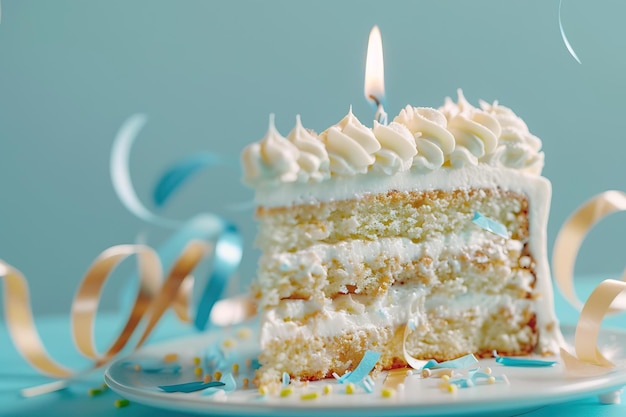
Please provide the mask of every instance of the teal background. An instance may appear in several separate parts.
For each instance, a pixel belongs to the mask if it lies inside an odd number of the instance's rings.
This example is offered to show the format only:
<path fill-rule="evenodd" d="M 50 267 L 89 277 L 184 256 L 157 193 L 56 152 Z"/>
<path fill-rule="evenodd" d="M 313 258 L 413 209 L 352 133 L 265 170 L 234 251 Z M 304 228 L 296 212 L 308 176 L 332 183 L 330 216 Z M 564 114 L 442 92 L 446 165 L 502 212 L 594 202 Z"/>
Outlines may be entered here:
<path fill-rule="evenodd" d="M 511 1 L 245 1 L 58 1 L 3 0 L 0 37 L 0 257 L 23 271 L 30 281 L 35 313 L 66 312 L 78 282 L 93 259 L 108 246 L 134 242 L 141 233 L 149 244 L 158 245 L 170 232 L 140 221 L 124 208 L 112 189 L 109 172 L 109 154 L 113 138 L 126 117 L 140 111 L 150 117 L 131 154 L 131 175 L 143 203 L 150 206 L 150 190 L 164 167 L 195 151 L 214 151 L 236 160 L 243 146 L 264 136 L 269 112 L 275 112 L 278 129 L 286 136 L 300 113 L 305 126 L 320 132 L 343 117 L 351 105 L 363 123 L 370 124 L 374 112 L 363 97 L 363 77 L 367 38 L 371 26 L 379 24 L 383 37 L 389 115 L 394 115 L 406 104 L 438 107 L 461 86 L 470 102 L 498 100 L 516 111 L 543 142 L 546 159 L 544 175 L 552 181 L 554 191 L 549 232 L 550 248 L 565 217 L 588 197 L 608 189 L 625 189 L 626 29 L 623 25 L 626 3 L 617 0 L 597 2 L 564 1 L 563 26 L 583 65 L 572 59 L 559 35 L 557 0 Z M 229 291 L 243 290 L 254 274 L 258 252 L 252 249 L 255 227 L 250 209 L 233 211 L 229 205 L 252 200 L 252 191 L 239 184 L 240 169 L 235 163 L 231 169 L 207 170 L 187 184 L 161 214 L 181 220 L 201 211 L 211 211 L 228 217 L 240 226 L 247 244 L 239 279 Z M 600 224 L 586 241 L 577 268 L 584 275 L 622 270 L 626 221 L 620 213 Z M 103 303 L 104 308 L 116 307 L 116 291 L 127 276 L 122 269 Z"/>

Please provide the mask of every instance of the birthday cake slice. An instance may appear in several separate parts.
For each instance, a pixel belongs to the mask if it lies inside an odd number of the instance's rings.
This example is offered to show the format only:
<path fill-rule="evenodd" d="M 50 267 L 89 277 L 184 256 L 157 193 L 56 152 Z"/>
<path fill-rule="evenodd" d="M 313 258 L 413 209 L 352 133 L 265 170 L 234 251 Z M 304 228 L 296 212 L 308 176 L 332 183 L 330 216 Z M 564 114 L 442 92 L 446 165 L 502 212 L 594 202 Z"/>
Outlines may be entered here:
<path fill-rule="evenodd" d="M 299 120 L 287 138 L 281 136 L 271 122 L 266 138 L 245 148 L 242 154 L 245 182 L 255 188 L 259 228 L 256 244 L 262 251 L 253 290 L 262 314 L 259 383 L 277 381 L 284 372 L 303 380 L 322 379 L 354 369 L 368 349 L 380 352 L 379 370 L 406 366 L 405 354 L 420 359 L 450 360 L 473 352 L 476 356 L 546 354 L 557 352 L 561 334 L 553 311 L 552 290 L 546 251 L 546 230 L 551 192 L 550 182 L 540 175 L 544 160 L 540 140 L 530 133 L 525 123 L 506 107 L 481 102 L 480 109 L 469 104 L 460 93 L 457 104 L 448 98 L 440 109 L 407 107 L 387 125 L 376 123 L 371 129 L 361 124 L 352 113 L 319 135 L 303 128 Z"/>

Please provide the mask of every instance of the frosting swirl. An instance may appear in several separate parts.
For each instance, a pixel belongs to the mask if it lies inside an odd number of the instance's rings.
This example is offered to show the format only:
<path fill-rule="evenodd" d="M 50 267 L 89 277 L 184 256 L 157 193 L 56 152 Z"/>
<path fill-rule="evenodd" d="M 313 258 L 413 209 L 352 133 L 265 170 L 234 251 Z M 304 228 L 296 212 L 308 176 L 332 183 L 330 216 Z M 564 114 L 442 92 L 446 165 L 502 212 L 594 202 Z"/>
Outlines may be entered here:
<path fill-rule="evenodd" d="M 332 174 L 344 175 L 349 176 L 359 173 L 363 174 L 367 172 L 369 166 L 375 162 L 375 158 L 373 154 L 380 150 L 381 146 L 371 130 L 360 123 L 350 108 L 349 113 L 337 124 L 329 128 L 320 134 L 320 138 L 325 144 L 328 152 L 330 163 L 330 170 Z"/>
<path fill-rule="evenodd" d="M 448 121 L 448 129 L 454 136 L 456 143 L 455 155 L 451 156 L 450 160 L 460 161 L 464 160 L 467 162 L 475 164 L 481 158 L 493 152 L 497 146 L 498 140 L 501 134 L 501 128 L 499 123 L 496 118 L 486 112 L 476 108 L 467 102 L 463 94 L 461 88 L 458 91 L 458 102 L 454 103 L 450 98 L 446 98 L 444 106 L 440 108 L 441 112 L 445 115 Z M 468 158 L 468 154 L 458 148 L 466 148 L 475 158 Z"/>
<path fill-rule="evenodd" d="M 330 176 L 329 167 L 329 159 L 328 154 L 324 145 L 317 136 L 313 134 L 302 126 L 300 115 L 296 115 L 296 125 L 289 134 L 287 138 L 299 151 L 297 162 L 300 168 L 298 175 L 298 182 L 306 182 L 310 179 L 318 182 L 328 178 Z"/>
<path fill-rule="evenodd" d="M 506 167 L 522 170 L 536 174 L 540 174 L 544 164 L 544 154 L 541 150 L 542 143 L 540 139 L 530 133 L 526 123 L 509 108 L 501 105 L 496 101 L 492 104 L 481 101 L 480 104 L 482 110 L 491 115 L 498 121 L 501 126 L 502 131 L 498 141 L 498 145 L 496 149 L 486 162 L 493 164 L 500 164 Z"/>
<path fill-rule="evenodd" d="M 414 138 L 410 131 L 403 125 L 399 123 L 393 122 L 388 125 L 383 125 L 374 120 L 374 126 L 372 131 L 382 147 L 375 155 L 376 161 L 373 168 L 381 171 L 389 175 L 399 171 L 405 171 L 411 168 L 413 158 L 417 153 L 417 151 Z"/>
<path fill-rule="evenodd" d="M 288 140 L 280 135 L 275 126 L 274 121 L 274 115 L 271 113 L 268 130 L 264 138 L 259 142 L 253 143 L 244 148 L 241 156 L 243 168 L 244 182 L 252 186 L 256 186 L 265 183 L 293 182 L 297 180 L 300 167 L 297 162 L 300 152 L 297 147 Z"/>
<path fill-rule="evenodd" d="M 407 127 L 414 137 L 417 153 L 413 161 L 413 166 L 418 170 L 433 170 L 442 166 L 447 155 L 454 151 L 455 141 L 454 137 L 446 128 L 447 122 L 445 116 L 437 110 L 431 108 L 406 106 L 394 119 L 393 122 L 401 124 Z"/>

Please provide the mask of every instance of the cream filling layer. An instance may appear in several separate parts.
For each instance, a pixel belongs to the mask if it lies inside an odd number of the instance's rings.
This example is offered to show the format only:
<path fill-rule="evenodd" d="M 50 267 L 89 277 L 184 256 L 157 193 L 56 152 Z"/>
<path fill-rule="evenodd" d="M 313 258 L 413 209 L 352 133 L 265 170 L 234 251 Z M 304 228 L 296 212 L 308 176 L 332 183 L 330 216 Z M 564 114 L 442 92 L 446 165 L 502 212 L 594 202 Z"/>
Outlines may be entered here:
<path fill-rule="evenodd" d="M 445 297 L 429 297 L 426 288 L 410 287 L 391 287 L 386 297 L 372 297 L 349 295 L 341 296 L 333 300 L 328 299 L 323 306 L 313 301 L 299 300 L 283 300 L 278 307 L 266 311 L 261 330 L 260 340 L 262 348 L 271 342 L 291 340 L 295 338 L 323 337 L 330 338 L 363 330 L 405 325 L 409 320 L 414 320 L 417 324 L 426 323 L 426 312 L 431 311 L 443 317 L 454 317 L 470 310 L 480 319 L 488 320 L 489 316 L 503 306 L 513 313 L 513 320 L 523 320 L 522 312 L 529 307 L 538 308 L 536 300 L 515 298 L 508 295 L 491 295 L 475 293 L 469 293 L 451 298 Z"/>

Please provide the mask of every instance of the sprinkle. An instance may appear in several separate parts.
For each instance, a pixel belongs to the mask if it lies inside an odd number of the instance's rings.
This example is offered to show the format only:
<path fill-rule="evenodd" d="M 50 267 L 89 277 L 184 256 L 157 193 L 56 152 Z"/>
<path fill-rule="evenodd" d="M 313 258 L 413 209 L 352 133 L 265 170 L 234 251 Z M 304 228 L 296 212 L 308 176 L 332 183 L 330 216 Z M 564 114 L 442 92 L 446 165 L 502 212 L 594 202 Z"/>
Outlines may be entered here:
<path fill-rule="evenodd" d="M 232 370 L 233 374 L 237 375 L 239 372 L 239 365 L 238 363 L 234 363 L 232 366 Z"/>
<path fill-rule="evenodd" d="M 194 374 L 197 376 L 201 376 L 203 373 L 203 369 L 200 367 L 196 367 L 194 370 Z"/>
<path fill-rule="evenodd" d="M 228 349 L 229 348 L 234 348 L 236 345 L 237 344 L 235 340 L 233 339 L 225 339 L 222 344 L 223 347 Z"/>
<path fill-rule="evenodd" d="M 246 327 L 242 328 L 237 331 L 237 337 L 241 339 L 248 339 L 252 337 L 252 331 L 250 328 Z"/>
<path fill-rule="evenodd" d="M 196 357 L 193 358 L 193 361 L 194 365 L 200 365 L 201 361 L 201 358 L 196 356 Z"/>
<path fill-rule="evenodd" d="M 179 359 L 179 355 L 175 353 L 170 353 L 165 355 L 164 354 L 163 361 L 167 363 L 168 363 L 176 361 Z"/>
<path fill-rule="evenodd" d="M 427 378 L 431 376 L 431 372 L 429 368 L 426 368 L 421 371 L 421 377 L 423 378 Z"/>
<path fill-rule="evenodd" d="M 306 393 L 302 394 L 300 398 L 303 400 L 311 400 L 316 399 L 319 397 L 319 393 L 317 392 L 309 392 L 311 393 Z"/>
<path fill-rule="evenodd" d="M 103 390 L 101 389 L 95 388 L 93 388 L 88 390 L 88 395 L 91 396 L 96 396 L 102 394 Z"/>
<path fill-rule="evenodd" d="M 491 376 L 487 379 L 488 384 L 494 384 L 496 381 L 495 377 Z"/>
<path fill-rule="evenodd" d="M 448 384 L 447 388 L 447 392 L 452 393 L 458 392 L 457 391 L 457 385 L 453 384 Z"/>
<path fill-rule="evenodd" d="M 515 358 L 499 356 L 497 351 L 493 350 L 493 355 L 496 359 L 496 362 L 505 366 L 526 367 L 549 367 L 554 365 L 558 362 L 552 361 L 539 360 L 529 359 Z"/>
<path fill-rule="evenodd" d="M 509 235 L 508 231 L 504 225 L 494 220 L 484 216 L 484 215 L 476 211 L 472 220 L 472 222 L 485 230 L 500 236 L 508 239 Z"/>
<path fill-rule="evenodd" d="M 137 371 L 141 371 L 141 366 L 137 364 L 134 366 L 134 370 Z"/>
<path fill-rule="evenodd" d="M 445 368 L 447 369 L 436 369 L 430 372 L 432 377 L 437 377 L 442 378 L 445 377 L 443 376 L 452 377 L 454 370 L 450 368 Z"/>
<path fill-rule="evenodd" d="M 293 389 L 292 387 L 285 387 L 287 388 L 283 388 L 280 392 L 280 396 L 282 397 L 286 397 L 292 394 L 294 390 Z"/>
<path fill-rule="evenodd" d="M 364 389 L 367 393 L 372 393 L 374 388 L 374 382 L 371 376 L 367 375 L 358 385 Z"/>
<path fill-rule="evenodd" d="M 416 325 L 414 320 L 412 319 L 408 321 L 408 325 L 411 330 L 414 331 L 416 330 Z"/>
<path fill-rule="evenodd" d="M 485 367 L 483 370 L 485 374 L 491 375 L 492 371 L 490 367 Z"/>
<path fill-rule="evenodd" d="M 345 392 L 347 394 L 354 394 L 356 389 L 356 387 L 354 383 L 349 383 L 346 385 Z"/>
<path fill-rule="evenodd" d="M 444 374 L 442 376 L 441 374 L 441 379 L 444 381 L 449 381 L 450 379 L 450 375 Z"/>
<path fill-rule="evenodd" d="M 395 394 L 395 390 L 394 390 L 391 388 L 383 388 L 381 392 L 382 396 L 382 397 L 387 398 L 393 397 Z"/>
<path fill-rule="evenodd" d="M 260 395 L 264 396 L 267 395 L 268 391 L 267 387 L 263 385 L 261 386 L 260 386 L 258 390 Z"/>
<path fill-rule="evenodd" d="M 247 368 L 250 369 L 252 366 L 252 360 L 251 358 L 247 358 L 245 363 Z"/>
<path fill-rule="evenodd" d="M 249 379 L 247 378 L 243 378 L 242 382 L 245 389 L 249 388 Z"/>
<path fill-rule="evenodd" d="M 214 375 L 214 379 L 217 381 L 221 381 L 220 380 L 222 376 L 222 372 L 218 371 L 215 371 Z"/>
<path fill-rule="evenodd" d="M 224 386 L 225 384 L 221 382 L 214 381 L 205 383 L 202 381 L 195 381 L 186 383 L 170 385 L 158 386 L 158 388 L 166 392 L 181 392 L 188 393 L 208 389 L 206 388 Z"/>
<path fill-rule="evenodd" d="M 130 403 L 130 401 L 126 399 L 117 399 L 119 400 L 115 400 L 114 404 L 116 408 L 120 408 L 127 407 Z"/>
<path fill-rule="evenodd" d="M 282 378 L 282 385 L 285 386 L 289 385 L 290 381 L 290 376 L 288 373 L 284 372 L 283 371 Z"/>
<path fill-rule="evenodd" d="M 109 388 L 107 384 L 105 383 L 104 382 L 101 386 L 101 388 L 104 392 L 104 390 L 108 390 Z"/>
<path fill-rule="evenodd" d="M 205 374 L 203 378 L 203 382 L 206 383 L 211 382 L 212 380 L 212 376 L 209 374 Z"/>
<path fill-rule="evenodd" d="M 407 378 L 408 376 L 412 376 L 413 375 L 413 371 L 412 369 L 408 369 L 407 371 L 406 369 L 406 374 Z"/>
<path fill-rule="evenodd" d="M 170 373 L 175 374 L 179 372 L 182 366 L 172 363 L 164 363 L 164 359 L 145 359 L 138 362 L 127 362 L 123 363 L 123 366 L 127 366 L 133 369 L 138 372 L 153 373 Z"/>
<path fill-rule="evenodd" d="M 328 395 L 331 394 L 333 389 L 331 385 L 327 384 L 326 384 L 323 389 L 323 391 L 324 395 Z"/>

